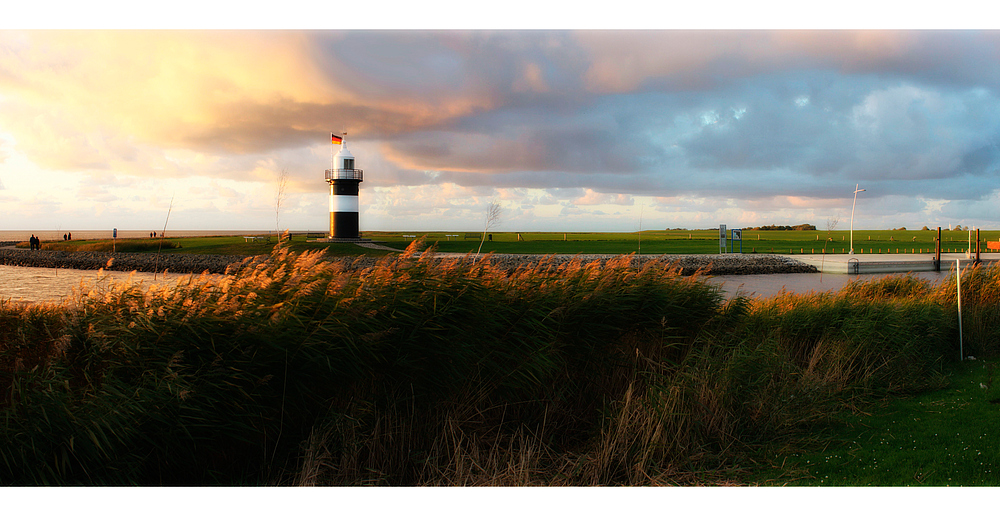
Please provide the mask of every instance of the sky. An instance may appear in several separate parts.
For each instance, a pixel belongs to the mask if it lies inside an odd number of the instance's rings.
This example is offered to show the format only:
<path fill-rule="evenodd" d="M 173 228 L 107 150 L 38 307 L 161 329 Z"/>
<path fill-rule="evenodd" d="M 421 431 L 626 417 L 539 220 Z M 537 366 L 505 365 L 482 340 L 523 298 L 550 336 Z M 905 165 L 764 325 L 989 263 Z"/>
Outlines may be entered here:
<path fill-rule="evenodd" d="M 0 230 L 162 228 L 220 230 L 327 230 L 329 188 L 323 178 L 331 160 L 330 132 L 342 133 L 365 177 L 360 189 L 360 225 L 365 230 L 482 231 L 487 204 L 499 200 L 504 210 L 498 231 L 609 231 L 812 224 L 821 229 L 850 227 L 855 185 L 860 185 L 854 227 L 872 229 L 966 226 L 1000 229 L 1000 31 L 971 28 L 922 30 L 888 25 L 831 30 L 814 22 L 746 28 L 730 18 L 662 29 L 594 17 L 563 23 L 554 15 L 531 24 L 512 21 L 440 24 L 428 16 L 409 26 L 404 12 L 387 28 L 360 12 L 357 25 L 340 10 L 341 16 L 314 23 L 304 12 L 285 25 L 170 22 L 165 27 L 133 22 L 76 24 L 70 14 L 56 20 L 29 17 L 0 30 Z M 288 182 L 279 203 L 278 184 L 283 174 Z"/>

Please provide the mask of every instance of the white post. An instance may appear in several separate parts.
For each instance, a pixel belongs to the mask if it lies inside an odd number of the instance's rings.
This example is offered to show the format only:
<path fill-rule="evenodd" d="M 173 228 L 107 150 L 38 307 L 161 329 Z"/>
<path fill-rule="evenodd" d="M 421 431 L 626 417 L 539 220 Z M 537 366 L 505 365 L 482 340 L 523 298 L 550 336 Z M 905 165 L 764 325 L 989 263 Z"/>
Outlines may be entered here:
<path fill-rule="evenodd" d="M 854 202 L 852 206 L 851 226 L 850 231 L 850 249 L 849 254 L 854 255 L 853 244 L 853 223 L 856 204 L 857 194 L 861 192 L 865 191 L 865 189 L 859 189 L 859 184 L 856 184 L 856 189 L 854 192 Z"/>
<path fill-rule="evenodd" d="M 641 236 L 642 214 L 644 205 L 640 204 L 640 214 L 639 223 L 638 244 L 638 254 L 641 255 Z"/>
<path fill-rule="evenodd" d="M 956 260 L 957 295 L 958 317 L 960 340 L 960 361 L 964 359 L 963 342 L 962 320 L 961 299 L 961 279 L 960 260 Z"/>

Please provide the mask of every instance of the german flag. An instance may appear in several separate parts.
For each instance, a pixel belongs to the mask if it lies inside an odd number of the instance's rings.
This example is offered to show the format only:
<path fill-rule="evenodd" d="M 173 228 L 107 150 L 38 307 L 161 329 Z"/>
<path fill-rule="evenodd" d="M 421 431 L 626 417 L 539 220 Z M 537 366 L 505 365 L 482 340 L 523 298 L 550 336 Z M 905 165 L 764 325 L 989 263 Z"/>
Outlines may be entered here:
<path fill-rule="evenodd" d="M 332 144 L 341 144 L 343 140 L 343 138 L 332 133 L 331 132 L 332 140 Z"/>

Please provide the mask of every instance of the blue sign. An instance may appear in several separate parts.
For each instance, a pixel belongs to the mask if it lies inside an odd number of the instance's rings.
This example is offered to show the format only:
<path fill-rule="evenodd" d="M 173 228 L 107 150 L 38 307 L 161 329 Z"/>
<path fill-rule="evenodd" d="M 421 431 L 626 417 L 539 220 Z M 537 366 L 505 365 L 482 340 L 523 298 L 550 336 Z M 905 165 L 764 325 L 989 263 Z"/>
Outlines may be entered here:
<path fill-rule="evenodd" d="M 113 238 L 116 239 L 117 237 L 117 228 L 114 228 L 113 231 Z"/>

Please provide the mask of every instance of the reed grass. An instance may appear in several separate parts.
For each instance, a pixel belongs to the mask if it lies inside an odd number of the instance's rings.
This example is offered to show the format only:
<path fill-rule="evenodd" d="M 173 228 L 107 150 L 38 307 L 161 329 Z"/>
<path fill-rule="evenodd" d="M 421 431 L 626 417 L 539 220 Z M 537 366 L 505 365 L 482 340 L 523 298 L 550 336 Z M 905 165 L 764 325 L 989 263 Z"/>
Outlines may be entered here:
<path fill-rule="evenodd" d="M 402 255 L 383 257 L 376 266 L 362 269 L 323 259 L 323 252 L 292 252 L 283 244 L 229 277 L 193 277 L 171 287 L 108 282 L 82 285 L 65 304 L 24 306 L 0 302 L 0 481 L 10 485 L 651 485 L 730 482 L 747 463 L 764 460 L 763 450 L 819 428 L 835 413 L 875 398 L 935 388 L 941 384 L 940 367 L 957 345 L 955 317 L 945 286 L 936 290 L 910 277 L 855 284 L 840 295 L 779 296 L 765 301 L 738 297 L 728 302 L 699 275 L 683 277 L 667 262 L 649 262 L 637 268 L 628 255 L 602 266 L 578 261 L 559 265 L 547 260 L 508 273 L 491 265 L 490 257 L 437 260 L 416 241 Z M 999 285 L 995 270 L 976 269 L 965 272 L 963 297 L 982 323 L 996 320 Z M 968 330 L 977 350 L 996 353 L 992 330 Z"/>

